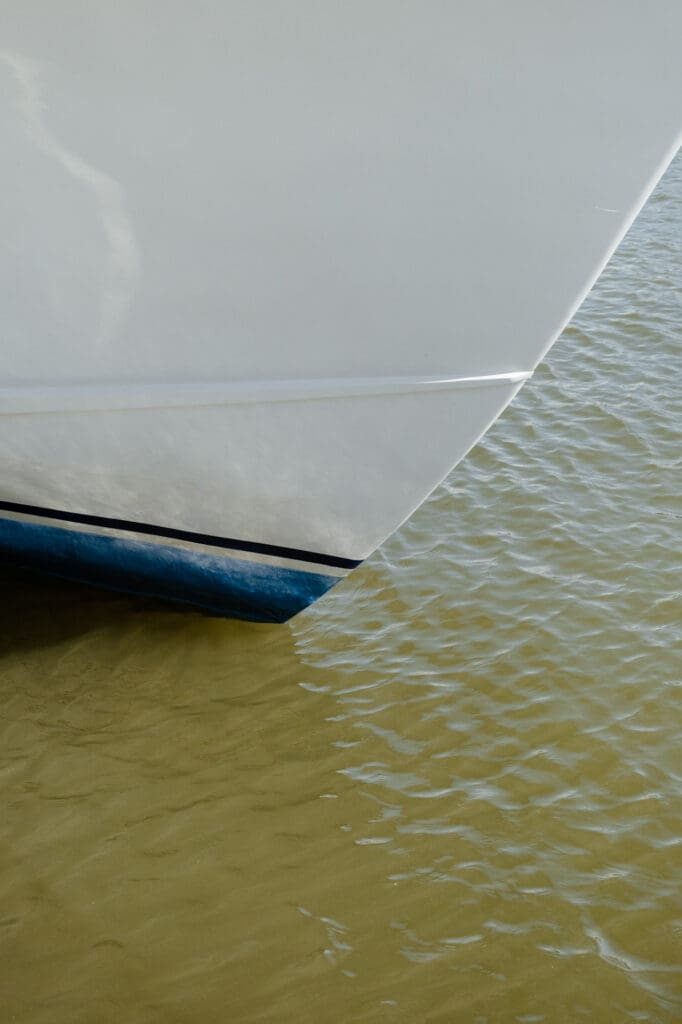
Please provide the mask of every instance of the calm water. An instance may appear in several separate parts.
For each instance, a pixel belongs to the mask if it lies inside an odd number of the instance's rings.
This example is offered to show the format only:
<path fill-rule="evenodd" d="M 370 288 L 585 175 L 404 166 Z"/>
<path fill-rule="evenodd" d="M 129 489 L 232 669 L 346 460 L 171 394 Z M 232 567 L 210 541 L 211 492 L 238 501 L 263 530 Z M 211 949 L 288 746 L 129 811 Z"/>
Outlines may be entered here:
<path fill-rule="evenodd" d="M 1 1003 L 3 1020 L 47 1024 L 212 1024 L 216 1022 L 470 1022 L 476 1024 L 555 1022 L 670 1022 L 682 1020 L 682 222 L 682 159 L 677 159 L 578 318 L 499 424 L 398 536 L 326 600 L 284 628 L 216 621 L 64 584 L 5 574 L 0 577 Z"/>

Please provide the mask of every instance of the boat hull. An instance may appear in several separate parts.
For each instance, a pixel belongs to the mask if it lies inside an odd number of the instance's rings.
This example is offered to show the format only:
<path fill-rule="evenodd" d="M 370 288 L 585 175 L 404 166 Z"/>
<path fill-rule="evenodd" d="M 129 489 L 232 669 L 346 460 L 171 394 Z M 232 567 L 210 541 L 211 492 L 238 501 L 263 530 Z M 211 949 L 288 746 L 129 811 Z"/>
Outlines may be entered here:
<path fill-rule="evenodd" d="M 317 598 L 394 532 L 494 422 L 570 319 L 672 157 L 680 138 L 682 7 L 677 0 L 515 0 L 419 0 L 313 0 L 171 4 L 159 20 L 157 4 L 124 0 L 114 5 L 27 0 L 3 12 L 0 65 L 2 347 L 0 353 L 0 546 L 4 560 L 248 618 L 282 621 Z"/>

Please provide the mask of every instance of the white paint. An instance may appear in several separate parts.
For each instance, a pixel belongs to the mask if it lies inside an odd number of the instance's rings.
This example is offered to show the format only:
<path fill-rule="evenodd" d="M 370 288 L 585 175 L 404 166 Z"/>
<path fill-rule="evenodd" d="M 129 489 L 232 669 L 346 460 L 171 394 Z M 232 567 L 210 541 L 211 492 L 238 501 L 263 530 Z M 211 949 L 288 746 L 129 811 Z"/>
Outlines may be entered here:
<path fill-rule="evenodd" d="M 576 310 L 678 147 L 682 118 L 682 4 L 675 0 L 467 0 L 258 0 L 168 4 L 161 18 L 154 4 L 131 0 L 108 4 L 22 0 L 3 9 L 3 59 L 13 87 L 0 91 L 0 130 L 7 134 L 0 171 L 2 319 L 0 382 L 0 498 L 361 559 L 371 552 L 423 499 L 499 415 Z"/>

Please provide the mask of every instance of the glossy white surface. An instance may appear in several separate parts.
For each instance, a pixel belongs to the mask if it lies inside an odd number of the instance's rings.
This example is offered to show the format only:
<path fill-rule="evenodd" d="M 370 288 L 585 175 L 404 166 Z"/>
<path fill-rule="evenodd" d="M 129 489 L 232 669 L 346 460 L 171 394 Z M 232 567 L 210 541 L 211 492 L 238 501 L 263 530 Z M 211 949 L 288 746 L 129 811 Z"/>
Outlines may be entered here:
<path fill-rule="evenodd" d="M 364 395 L 366 378 L 458 379 L 530 371 L 566 323 L 675 151 L 682 121 L 682 4 L 677 0 L 459 0 L 455 3 L 378 0 L 278 0 L 203 2 L 0 0 L 0 131 L 2 136 L 0 270 L 3 298 L 0 397 L 6 412 L 20 410 L 22 395 L 69 395 L 55 417 L 0 418 L 2 498 L 148 520 L 362 558 L 407 516 L 504 407 L 519 383 L 477 390 L 341 399 L 334 393 L 350 379 Z M 129 392 L 115 408 L 130 406 L 141 393 L 172 394 L 193 406 L 194 383 L 216 381 L 250 391 L 250 405 L 81 417 L 74 395 Z M 273 392 L 299 389 L 312 380 L 322 387 L 315 401 L 272 402 Z"/>
<path fill-rule="evenodd" d="M 3 417 L 0 432 L 0 462 L 3 467 L 3 497 L 36 505 L 144 522 L 359 559 L 369 554 L 420 502 L 503 409 L 520 384 L 499 387 L 311 401 L 233 404 L 221 406 Z"/>

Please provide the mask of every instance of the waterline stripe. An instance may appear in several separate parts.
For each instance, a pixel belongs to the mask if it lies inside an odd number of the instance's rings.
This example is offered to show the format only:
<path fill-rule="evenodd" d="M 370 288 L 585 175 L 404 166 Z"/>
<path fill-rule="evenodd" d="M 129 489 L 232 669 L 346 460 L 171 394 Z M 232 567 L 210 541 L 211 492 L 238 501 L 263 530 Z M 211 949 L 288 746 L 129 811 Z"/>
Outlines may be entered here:
<path fill-rule="evenodd" d="M 167 552 L 183 552 L 199 556 L 203 554 L 229 562 L 237 559 L 275 568 L 277 567 L 304 572 L 321 572 L 338 579 L 346 576 L 350 570 L 329 565 L 321 566 L 287 557 L 282 557 L 250 551 L 223 550 L 196 542 L 148 534 L 142 535 L 107 527 L 70 522 L 57 522 L 53 519 L 36 516 L 0 509 L 0 529 L 5 523 L 13 522 L 47 527 L 55 531 L 61 530 L 74 535 L 82 534 L 129 542 L 151 544 Z"/>
<path fill-rule="evenodd" d="M 284 622 L 316 600 L 337 583 L 339 578 L 316 569 L 301 570 L 245 560 L 243 555 L 227 557 L 214 550 L 209 555 L 202 551 L 160 546 L 147 540 L 114 537 L 103 533 L 76 532 L 75 528 L 0 517 L 0 562 L 112 590 L 198 606 L 214 614 L 262 622 Z"/>
<path fill-rule="evenodd" d="M 511 371 L 501 373 L 461 377 L 374 377 L 260 381 L 165 383 L 132 383 L 35 386 L 31 385 L 0 386 L 0 415 L 17 415 L 78 412 L 118 411 L 140 409 L 175 408 L 350 398 L 520 384 L 532 376 L 532 371 Z"/>
<path fill-rule="evenodd" d="M 48 508 L 26 504 L 0 500 L 0 510 L 62 522 L 66 522 L 171 539 L 229 550 L 255 553 L 275 557 L 351 570 L 361 564 L 361 560 L 355 560 L 298 549 L 275 545 L 220 537 L 196 532 L 113 518 Z"/>

